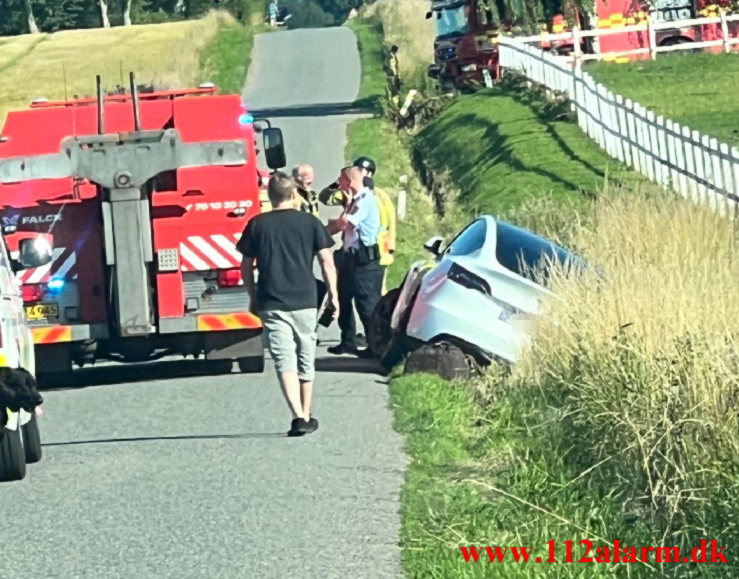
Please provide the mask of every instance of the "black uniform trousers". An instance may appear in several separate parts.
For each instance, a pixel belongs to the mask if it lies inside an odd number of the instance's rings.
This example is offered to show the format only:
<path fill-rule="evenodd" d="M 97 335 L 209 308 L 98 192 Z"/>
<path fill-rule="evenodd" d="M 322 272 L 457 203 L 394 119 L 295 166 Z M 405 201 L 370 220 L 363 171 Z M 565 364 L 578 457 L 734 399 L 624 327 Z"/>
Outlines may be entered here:
<path fill-rule="evenodd" d="M 374 308 L 381 297 L 383 277 L 384 271 L 378 260 L 360 266 L 357 262 L 357 256 L 338 250 L 334 254 L 338 274 L 337 285 L 340 311 L 338 321 L 341 332 L 341 343 L 347 347 L 356 348 L 356 326 L 353 308 L 354 304 L 367 336 L 370 318 Z"/>

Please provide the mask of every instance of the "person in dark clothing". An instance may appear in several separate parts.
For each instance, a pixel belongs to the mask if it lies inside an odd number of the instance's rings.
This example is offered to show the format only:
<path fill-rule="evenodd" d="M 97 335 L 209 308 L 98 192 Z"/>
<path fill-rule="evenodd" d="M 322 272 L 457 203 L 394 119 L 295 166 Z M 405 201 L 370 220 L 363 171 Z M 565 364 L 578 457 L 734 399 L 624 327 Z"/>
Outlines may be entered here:
<path fill-rule="evenodd" d="M 274 360 L 282 390 L 293 416 L 289 436 L 299 436 L 316 430 L 319 422 L 310 413 L 315 370 L 317 304 L 317 291 L 313 270 L 313 258 L 318 256 L 330 303 L 335 309 L 334 317 L 338 316 L 339 308 L 336 286 L 336 273 L 330 249 L 335 243 L 319 219 L 309 213 L 298 211 L 295 207 L 296 184 L 290 176 L 277 171 L 270 179 L 268 191 L 273 210 L 256 216 L 249 221 L 236 248 L 245 256 L 242 262 L 242 274 L 250 300 L 250 310 L 261 318 L 267 337 L 271 356 Z M 255 260 L 259 275 L 256 285 L 254 272 Z"/>

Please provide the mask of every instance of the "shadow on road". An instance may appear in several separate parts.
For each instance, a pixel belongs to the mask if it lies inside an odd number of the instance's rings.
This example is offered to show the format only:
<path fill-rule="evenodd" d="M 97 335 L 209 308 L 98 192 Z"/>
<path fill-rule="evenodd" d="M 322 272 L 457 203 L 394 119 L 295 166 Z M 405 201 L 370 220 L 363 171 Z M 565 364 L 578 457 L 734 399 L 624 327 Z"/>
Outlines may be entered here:
<path fill-rule="evenodd" d="M 372 97 L 352 102 L 296 105 L 292 106 L 257 109 L 249 111 L 251 115 L 256 118 L 261 117 L 278 118 L 293 117 L 317 117 L 350 115 L 373 114 L 380 112 L 379 103 Z"/>
<path fill-rule="evenodd" d="M 206 379 L 221 380 L 223 376 L 232 373 L 232 363 L 227 361 L 183 360 L 158 361 L 134 364 L 105 363 L 99 366 L 76 369 L 69 375 L 39 375 L 38 386 L 40 391 L 69 390 L 100 386 L 110 386 L 153 381 L 200 377 Z M 316 359 L 316 371 L 321 372 L 364 374 L 386 376 L 386 372 L 377 360 L 357 358 L 358 357 L 324 357 Z M 262 377 L 266 374 L 238 374 L 246 380 L 250 377 Z"/>
<path fill-rule="evenodd" d="M 319 372 L 356 373 L 367 374 L 383 375 L 387 374 L 377 359 L 364 359 L 353 357 L 332 357 L 330 358 L 320 358 L 316 359 L 315 368 Z"/>
<path fill-rule="evenodd" d="M 43 447 L 67 446 L 80 445 L 99 444 L 129 442 L 140 442 L 166 440 L 201 440 L 240 439 L 288 437 L 285 432 L 279 433 L 255 433 L 233 434 L 195 435 L 165 436 L 103 439 L 87 440 L 60 442 L 42 443 Z"/>
<path fill-rule="evenodd" d="M 126 364 L 106 363 L 100 366 L 81 369 L 75 369 L 70 375 L 47 375 L 41 374 L 38 378 L 39 390 L 50 390 L 73 389 L 95 386 L 120 384 L 160 380 L 194 377 L 215 377 L 230 373 L 232 362 L 197 360 L 185 360 L 161 361 L 137 364 Z"/>

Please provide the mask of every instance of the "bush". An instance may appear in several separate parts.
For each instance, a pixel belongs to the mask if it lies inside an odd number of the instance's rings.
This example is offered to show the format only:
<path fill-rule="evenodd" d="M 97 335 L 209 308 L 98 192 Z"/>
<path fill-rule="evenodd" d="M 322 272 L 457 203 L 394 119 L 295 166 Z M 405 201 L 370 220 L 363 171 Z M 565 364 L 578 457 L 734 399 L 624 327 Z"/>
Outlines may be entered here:
<path fill-rule="evenodd" d="M 706 208 L 652 189 L 634 192 L 616 191 L 602 195 L 595 203 L 588 225 L 578 225 L 571 237 L 587 258 L 603 267 L 606 277 L 575 280 L 556 275 L 552 283 L 560 299 L 551 302 L 527 356 L 510 385 L 543 388 L 563 392 L 574 449 L 572 458 L 583 471 L 599 466 L 588 475 L 620 500 L 627 515 L 648 524 L 660 544 L 692 545 L 696 538 L 709 536 L 729 545 L 739 537 L 733 518 L 739 506 L 736 488 L 739 481 L 739 359 L 737 352 L 739 302 L 730 298 L 739 278 L 738 233 L 736 224 Z"/>

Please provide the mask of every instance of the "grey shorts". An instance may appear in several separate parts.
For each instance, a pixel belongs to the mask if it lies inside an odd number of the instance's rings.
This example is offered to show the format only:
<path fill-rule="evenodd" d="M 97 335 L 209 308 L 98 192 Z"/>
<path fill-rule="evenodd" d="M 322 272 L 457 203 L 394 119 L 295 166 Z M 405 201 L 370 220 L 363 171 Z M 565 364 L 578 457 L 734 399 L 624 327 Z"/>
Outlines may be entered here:
<path fill-rule="evenodd" d="M 311 381 L 315 378 L 315 372 L 317 308 L 310 308 L 296 311 L 266 311 L 259 314 L 267 337 L 270 354 L 274 361 L 278 372 L 297 372 L 300 380 Z"/>

